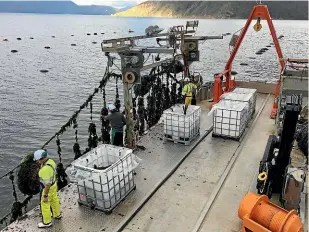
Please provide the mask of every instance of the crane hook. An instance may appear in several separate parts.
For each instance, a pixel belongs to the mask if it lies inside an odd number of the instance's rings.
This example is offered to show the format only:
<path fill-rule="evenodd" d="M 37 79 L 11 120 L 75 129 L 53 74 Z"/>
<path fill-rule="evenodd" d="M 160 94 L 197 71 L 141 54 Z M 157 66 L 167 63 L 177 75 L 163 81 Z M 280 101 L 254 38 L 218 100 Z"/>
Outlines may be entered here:
<path fill-rule="evenodd" d="M 253 28 L 255 28 L 253 29 L 257 32 L 261 30 L 262 28 L 262 26 L 260 22 L 260 17 L 258 17 L 257 21 Z"/>

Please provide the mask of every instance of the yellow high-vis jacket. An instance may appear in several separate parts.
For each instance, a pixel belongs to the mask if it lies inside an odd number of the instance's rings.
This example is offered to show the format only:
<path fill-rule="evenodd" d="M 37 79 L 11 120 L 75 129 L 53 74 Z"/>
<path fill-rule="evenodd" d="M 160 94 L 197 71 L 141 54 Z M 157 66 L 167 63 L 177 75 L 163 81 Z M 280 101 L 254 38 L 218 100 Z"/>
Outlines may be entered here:
<path fill-rule="evenodd" d="M 190 84 L 187 84 L 184 86 L 182 91 L 182 95 L 188 97 L 192 97 L 192 90 L 197 88 L 198 87 L 194 84 L 192 83 L 188 83 Z"/>
<path fill-rule="evenodd" d="M 49 159 L 45 162 L 47 163 L 44 163 L 39 172 L 39 175 L 41 183 L 45 186 L 48 185 L 53 185 L 56 181 L 56 166 L 55 162 L 51 159 Z"/>

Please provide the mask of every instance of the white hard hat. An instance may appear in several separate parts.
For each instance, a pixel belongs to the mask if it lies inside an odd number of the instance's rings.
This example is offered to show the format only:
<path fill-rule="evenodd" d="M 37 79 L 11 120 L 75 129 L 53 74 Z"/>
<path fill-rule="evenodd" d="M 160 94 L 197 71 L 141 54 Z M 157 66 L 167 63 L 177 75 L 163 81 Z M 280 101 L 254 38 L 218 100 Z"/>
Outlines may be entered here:
<path fill-rule="evenodd" d="M 184 81 L 188 81 L 189 83 L 190 80 L 187 76 L 184 80 Z"/>
<path fill-rule="evenodd" d="M 113 105 L 115 104 L 110 104 L 109 103 L 108 108 L 111 112 L 113 110 L 117 108 Z"/>
<path fill-rule="evenodd" d="M 39 159 L 43 158 L 47 157 L 47 151 L 42 149 L 35 151 L 34 154 L 34 161 L 41 160 Z"/>

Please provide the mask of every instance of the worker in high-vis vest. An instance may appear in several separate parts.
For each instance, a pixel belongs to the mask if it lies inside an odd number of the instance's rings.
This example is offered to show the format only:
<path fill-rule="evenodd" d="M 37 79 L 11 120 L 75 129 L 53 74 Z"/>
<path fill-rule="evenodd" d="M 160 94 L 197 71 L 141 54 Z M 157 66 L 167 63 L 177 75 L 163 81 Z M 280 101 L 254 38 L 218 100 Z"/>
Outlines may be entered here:
<path fill-rule="evenodd" d="M 47 157 L 47 150 L 37 150 L 34 154 L 34 161 L 40 166 L 39 175 L 41 186 L 41 198 L 40 203 L 41 207 L 42 219 L 43 221 L 38 224 L 38 228 L 46 228 L 52 226 L 52 217 L 56 219 L 61 219 L 60 204 L 59 197 L 57 191 L 56 170 L 56 166 L 55 162 Z"/>
<path fill-rule="evenodd" d="M 182 95 L 183 95 L 185 99 L 184 102 L 185 100 L 184 114 L 186 114 L 188 107 L 191 103 L 192 98 L 193 94 L 195 91 L 197 87 L 195 84 L 191 83 L 189 78 L 187 76 L 184 80 L 184 86 L 182 91 Z"/>

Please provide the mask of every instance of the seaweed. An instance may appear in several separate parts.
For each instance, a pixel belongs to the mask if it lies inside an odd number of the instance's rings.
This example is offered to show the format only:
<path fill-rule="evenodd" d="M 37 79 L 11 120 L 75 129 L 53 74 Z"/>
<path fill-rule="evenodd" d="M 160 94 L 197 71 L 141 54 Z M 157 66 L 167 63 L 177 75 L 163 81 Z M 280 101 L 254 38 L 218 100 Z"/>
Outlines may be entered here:
<path fill-rule="evenodd" d="M 38 173 L 39 169 L 39 167 L 38 167 L 33 159 L 34 157 L 34 153 L 28 153 L 23 160 L 18 172 L 17 177 L 18 177 L 17 181 L 17 185 L 19 189 L 23 194 L 28 195 L 35 195 L 39 193 L 40 191 L 40 182 Z"/>

